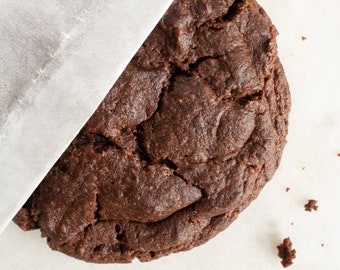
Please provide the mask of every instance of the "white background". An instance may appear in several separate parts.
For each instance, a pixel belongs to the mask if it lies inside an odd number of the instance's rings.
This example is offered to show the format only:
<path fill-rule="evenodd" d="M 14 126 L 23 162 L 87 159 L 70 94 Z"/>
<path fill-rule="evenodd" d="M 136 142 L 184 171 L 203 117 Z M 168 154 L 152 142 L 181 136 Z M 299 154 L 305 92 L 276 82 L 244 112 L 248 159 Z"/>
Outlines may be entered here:
<path fill-rule="evenodd" d="M 276 247 L 284 237 L 290 236 L 297 253 L 297 257 L 291 269 L 335 270 L 340 268 L 340 213 L 340 159 L 337 155 L 340 150 L 340 0 L 261 0 L 260 2 L 276 25 L 280 33 L 278 40 L 280 55 L 291 88 L 292 102 L 288 140 L 281 165 L 272 181 L 265 187 L 258 199 L 251 204 L 228 229 L 204 245 L 187 252 L 178 253 L 149 263 L 135 263 L 127 265 L 95 265 L 76 260 L 58 252 L 51 251 L 38 231 L 32 232 L 22 232 L 13 222 L 0 237 L 0 270 L 24 270 L 28 269 L 61 270 L 100 270 L 115 269 L 119 270 L 142 269 L 178 269 L 268 270 L 282 269 Z M 312 213 L 304 211 L 304 204 L 311 198 L 318 200 L 319 210 Z M 301 36 L 306 36 L 308 40 L 302 41 Z M 290 187 L 290 192 L 285 191 L 286 187 Z"/>

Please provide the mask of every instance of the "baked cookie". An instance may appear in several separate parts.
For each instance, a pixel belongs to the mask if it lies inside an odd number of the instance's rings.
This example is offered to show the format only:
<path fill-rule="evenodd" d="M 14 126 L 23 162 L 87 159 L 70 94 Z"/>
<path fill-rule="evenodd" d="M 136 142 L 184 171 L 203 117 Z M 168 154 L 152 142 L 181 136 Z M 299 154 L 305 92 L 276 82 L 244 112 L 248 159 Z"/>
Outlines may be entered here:
<path fill-rule="evenodd" d="M 25 230 L 40 228 L 51 248 L 86 261 L 99 263 L 130 262 L 136 257 L 142 261 L 148 261 L 171 253 L 190 249 L 205 242 L 227 227 L 248 204 L 253 200 L 278 167 L 287 132 L 287 120 L 290 103 L 289 90 L 282 67 L 277 56 L 276 36 L 277 31 L 261 7 L 253 0 L 175 0 L 171 7 L 145 42 L 100 106 L 15 218 L 15 222 Z"/>

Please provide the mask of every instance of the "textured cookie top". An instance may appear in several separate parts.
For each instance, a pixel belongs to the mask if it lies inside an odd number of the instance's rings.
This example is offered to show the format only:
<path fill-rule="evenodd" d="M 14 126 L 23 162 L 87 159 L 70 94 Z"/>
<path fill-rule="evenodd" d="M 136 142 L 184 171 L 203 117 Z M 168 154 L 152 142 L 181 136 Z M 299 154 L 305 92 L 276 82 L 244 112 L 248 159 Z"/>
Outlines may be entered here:
<path fill-rule="evenodd" d="M 189 249 L 206 241 L 225 228 L 250 201 L 256 197 L 261 188 L 272 176 L 278 165 L 287 132 L 287 116 L 290 103 L 287 83 L 277 55 L 275 38 L 277 33 L 264 11 L 252 0 L 237 1 L 207 0 L 176 0 L 138 52 L 98 109 L 47 176 L 15 219 L 23 228 L 41 228 L 51 247 L 81 259 L 94 262 L 129 262 L 136 256 L 141 260 L 148 260 L 181 250 Z"/>

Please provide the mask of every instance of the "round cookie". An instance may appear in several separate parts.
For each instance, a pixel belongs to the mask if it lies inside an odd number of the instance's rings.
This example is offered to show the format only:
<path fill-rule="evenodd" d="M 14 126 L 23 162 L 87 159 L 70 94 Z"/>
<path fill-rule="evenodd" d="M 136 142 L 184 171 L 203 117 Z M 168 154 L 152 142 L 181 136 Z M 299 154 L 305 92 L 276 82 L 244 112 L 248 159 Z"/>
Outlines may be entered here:
<path fill-rule="evenodd" d="M 276 40 L 277 31 L 261 7 L 253 0 L 176 0 L 145 42 L 94 114 L 14 219 L 17 224 L 25 230 L 40 228 L 51 248 L 83 260 L 100 263 L 129 262 L 136 258 L 142 261 L 148 261 L 171 253 L 190 249 L 205 242 L 227 227 L 250 202 L 255 199 L 266 182 L 270 180 L 279 163 L 286 137 L 290 99 L 287 81 L 277 55 Z"/>

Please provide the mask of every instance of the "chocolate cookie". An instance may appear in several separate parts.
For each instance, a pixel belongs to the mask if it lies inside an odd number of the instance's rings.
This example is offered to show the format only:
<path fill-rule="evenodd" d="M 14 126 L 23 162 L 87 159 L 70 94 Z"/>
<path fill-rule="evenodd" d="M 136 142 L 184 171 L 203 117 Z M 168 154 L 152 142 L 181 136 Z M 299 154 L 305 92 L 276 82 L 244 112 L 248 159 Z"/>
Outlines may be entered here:
<path fill-rule="evenodd" d="M 287 120 L 290 103 L 289 91 L 282 67 L 277 56 L 276 38 L 277 32 L 262 8 L 253 0 L 176 0 L 138 52 L 100 106 L 15 218 L 16 223 L 25 230 L 40 228 L 51 248 L 83 260 L 102 263 L 129 262 L 137 257 L 140 261 L 148 261 L 171 253 L 190 249 L 205 242 L 227 227 L 248 204 L 253 200 L 278 167 L 287 132 Z"/>

